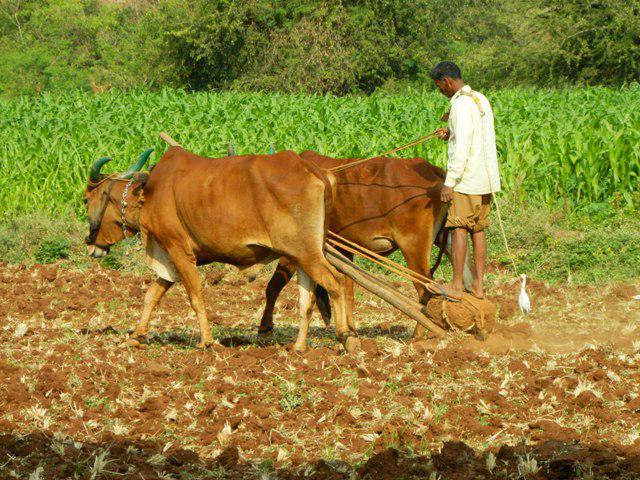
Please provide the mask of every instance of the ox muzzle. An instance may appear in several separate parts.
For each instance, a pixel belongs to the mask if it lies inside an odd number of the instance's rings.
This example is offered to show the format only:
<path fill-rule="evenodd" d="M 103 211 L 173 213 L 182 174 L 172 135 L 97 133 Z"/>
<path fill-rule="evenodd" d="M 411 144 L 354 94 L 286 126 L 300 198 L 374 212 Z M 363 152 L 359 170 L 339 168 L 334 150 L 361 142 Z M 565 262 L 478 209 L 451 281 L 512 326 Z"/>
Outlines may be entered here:
<path fill-rule="evenodd" d="M 105 247 L 91 244 L 93 245 L 87 245 L 87 251 L 89 255 L 90 256 L 94 258 L 102 258 L 106 256 L 109 252 L 109 247 Z"/>

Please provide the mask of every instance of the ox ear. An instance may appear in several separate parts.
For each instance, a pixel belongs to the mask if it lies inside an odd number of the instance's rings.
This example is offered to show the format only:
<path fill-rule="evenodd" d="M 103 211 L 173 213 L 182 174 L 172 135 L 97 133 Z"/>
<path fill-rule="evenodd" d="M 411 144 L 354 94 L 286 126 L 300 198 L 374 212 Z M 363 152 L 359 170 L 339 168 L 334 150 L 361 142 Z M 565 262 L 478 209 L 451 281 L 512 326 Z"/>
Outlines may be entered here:
<path fill-rule="evenodd" d="M 145 150 L 127 170 L 127 171 L 119 176 L 120 179 L 127 179 L 132 178 L 133 174 L 140 171 L 144 166 L 148 160 L 150 155 L 155 150 L 152 148 L 148 148 L 150 149 Z"/>
<path fill-rule="evenodd" d="M 112 159 L 109 157 L 102 157 L 93 163 L 89 173 L 89 181 L 95 183 L 100 182 L 100 171 L 103 166 Z"/>

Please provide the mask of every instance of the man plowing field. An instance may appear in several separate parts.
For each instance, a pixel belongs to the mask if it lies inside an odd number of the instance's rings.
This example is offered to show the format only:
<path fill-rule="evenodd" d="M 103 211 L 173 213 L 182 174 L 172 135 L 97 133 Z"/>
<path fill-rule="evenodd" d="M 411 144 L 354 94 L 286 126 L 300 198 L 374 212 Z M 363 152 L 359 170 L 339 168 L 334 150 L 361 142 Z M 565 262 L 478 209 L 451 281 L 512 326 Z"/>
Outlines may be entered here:
<path fill-rule="evenodd" d="M 491 194 L 500 190 L 492 112 L 487 99 L 464 84 L 457 66 L 450 62 L 442 62 L 431 73 L 441 92 L 451 98 L 452 107 L 449 116 L 449 128 L 436 131 L 438 137 L 449 141 L 449 157 L 447 173 L 421 159 L 408 159 L 371 157 L 364 159 L 334 159 L 305 151 L 302 156 L 335 174 L 338 188 L 330 225 L 330 234 L 337 232 L 347 240 L 385 256 L 397 249 L 401 250 L 411 272 L 419 274 L 423 281 L 414 281 L 421 302 L 426 306 L 427 315 L 442 320 L 449 326 L 454 315 L 467 317 L 469 312 L 492 319 L 496 311 L 491 303 L 466 300 L 462 306 L 450 306 L 451 312 L 444 314 L 445 303 L 429 302 L 430 294 L 445 295 L 447 300 L 462 301 L 464 288 L 480 301 L 484 298 L 483 280 L 487 254 L 485 229 L 488 225 Z M 453 284 L 442 286 L 424 281 L 432 276 L 429 266 L 431 246 L 434 234 L 440 230 L 445 212 L 441 204 L 448 204 L 446 227 L 453 231 L 451 259 L 454 269 Z M 267 288 L 267 301 L 259 331 L 268 334 L 273 328 L 273 310 L 278 294 L 296 270 L 283 258 Z M 477 276 L 467 267 L 465 284 L 463 280 L 468 260 L 468 232 L 472 235 Z M 348 318 L 351 323 L 353 283 L 347 280 Z M 326 322 L 329 312 L 318 290 L 318 304 Z M 391 151 L 396 151 L 426 140 L 434 135 L 429 135 Z M 470 328 L 475 321 L 461 320 L 457 327 Z M 424 330 L 419 322 L 413 337 L 421 337 Z"/>
<path fill-rule="evenodd" d="M 484 298 L 483 280 L 486 266 L 487 247 L 485 230 L 487 226 L 492 194 L 500 191 L 500 184 L 496 150 L 493 115 L 489 101 L 481 94 L 472 90 L 462 79 L 459 68 L 453 62 L 441 62 L 431 71 L 430 75 L 441 92 L 451 99 L 451 109 L 448 115 L 448 127 L 437 130 L 438 137 L 448 141 L 448 152 L 447 173 L 441 193 L 441 200 L 449 204 L 446 227 L 452 230 L 452 252 L 453 280 L 451 284 L 443 286 L 445 292 L 450 298 L 461 299 L 463 292 L 463 271 L 468 245 L 468 233 L 472 237 L 475 265 L 477 274 L 471 293 L 478 298 Z"/>

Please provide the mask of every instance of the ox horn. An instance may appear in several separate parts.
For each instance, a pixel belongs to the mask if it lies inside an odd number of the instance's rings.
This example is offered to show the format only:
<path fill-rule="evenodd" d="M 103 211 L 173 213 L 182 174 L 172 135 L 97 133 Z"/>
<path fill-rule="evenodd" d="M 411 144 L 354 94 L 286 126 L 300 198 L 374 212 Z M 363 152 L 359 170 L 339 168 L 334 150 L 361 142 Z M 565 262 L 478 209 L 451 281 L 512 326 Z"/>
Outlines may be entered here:
<path fill-rule="evenodd" d="M 119 176 L 120 179 L 128 179 L 132 177 L 134 173 L 139 172 L 143 168 L 149 157 L 154 150 L 153 148 L 149 148 L 142 153 L 132 164 L 127 170 L 127 171 Z"/>
<path fill-rule="evenodd" d="M 94 162 L 90 170 L 89 176 L 89 180 L 94 183 L 100 181 L 100 171 L 103 166 L 112 159 L 109 157 L 102 157 Z"/>

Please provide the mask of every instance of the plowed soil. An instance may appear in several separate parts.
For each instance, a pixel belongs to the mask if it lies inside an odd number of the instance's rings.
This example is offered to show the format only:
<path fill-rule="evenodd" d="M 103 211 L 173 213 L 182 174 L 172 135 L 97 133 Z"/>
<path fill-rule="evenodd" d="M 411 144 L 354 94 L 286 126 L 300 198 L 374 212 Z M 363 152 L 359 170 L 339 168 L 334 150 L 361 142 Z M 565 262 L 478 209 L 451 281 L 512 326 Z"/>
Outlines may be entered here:
<path fill-rule="evenodd" d="M 640 478 L 640 302 L 631 298 L 640 292 L 638 285 L 556 287 L 534 282 L 530 290 L 535 312 L 525 318 L 517 308 L 518 284 L 493 280 L 487 292 L 499 305 L 499 327 L 484 343 L 458 332 L 443 340 L 410 341 L 413 324 L 379 300 L 358 290 L 356 317 L 364 350 L 357 355 L 345 356 L 330 329 L 317 318 L 311 332 L 311 347 L 304 355 L 290 351 L 297 332 L 297 287 L 289 285 L 278 302 L 274 334 L 264 339 L 256 336 L 268 275 L 249 283 L 229 269 L 204 271 L 208 313 L 218 345 L 207 351 L 196 350 L 197 326 L 181 285 L 169 292 L 153 319 L 149 344 L 133 349 L 120 346 L 138 319 L 148 279 L 104 269 L 81 271 L 62 265 L 32 267 L 0 265 L 0 478 L 125 478 L 259 478 L 378 479 L 425 478 L 438 479 L 503 478 Z"/>

